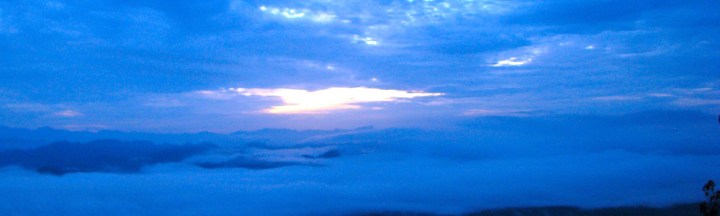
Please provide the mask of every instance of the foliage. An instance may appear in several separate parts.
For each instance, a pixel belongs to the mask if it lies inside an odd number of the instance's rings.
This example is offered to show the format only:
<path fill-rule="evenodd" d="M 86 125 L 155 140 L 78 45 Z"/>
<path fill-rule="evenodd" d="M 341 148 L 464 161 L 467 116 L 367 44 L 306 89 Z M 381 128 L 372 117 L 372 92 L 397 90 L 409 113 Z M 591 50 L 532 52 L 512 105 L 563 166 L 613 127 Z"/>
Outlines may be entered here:
<path fill-rule="evenodd" d="M 715 191 L 715 183 L 713 180 L 709 180 L 703 187 L 703 191 L 707 199 L 701 204 L 700 209 L 704 216 L 718 216 L 718 210 L 720 202 L 720 191 Z"/>

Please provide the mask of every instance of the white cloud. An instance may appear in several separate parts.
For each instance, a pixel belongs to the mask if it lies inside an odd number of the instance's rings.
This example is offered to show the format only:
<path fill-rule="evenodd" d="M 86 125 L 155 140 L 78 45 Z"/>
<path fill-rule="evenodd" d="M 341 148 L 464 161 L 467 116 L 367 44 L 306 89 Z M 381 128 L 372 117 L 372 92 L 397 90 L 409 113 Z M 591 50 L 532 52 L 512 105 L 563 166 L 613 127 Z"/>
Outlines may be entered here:
<path fill-rule="evenodd" d="M 673 94 L 665 93 L 650 93 L 647 95 L 652 97 L 663 98 L 672 97 L 674 96 Z"/>
<path fill-rule="evenodd" d="M 298 89 L 265 89 L 255 88 L 251 89 L 239 88 L 230 88 L 226 92 L 232 92 L 246 96 L 279 97 L 283 103 L 282 105 L 274 106 L 264 110 L 266 113 L 277 114 L 304 114 L 323 113 L 335 110 L 358 109 L 363 108 L 360 104 L 364 103 L 387 102 L 396 102 L 408 99 L 419 97 L 441 96 L 443 93 L 429 93 L 417 91 L 411 91 L 384 89 L 361 87 L 334 87 L 313 91 Z"/>
<path fill-rule="evenodd" d="M 291 20 L 306 20 L 318 23 L 329 23 L 335 21 L 337 17 L 335 14 L 327 12 L 318 12 L 307 9 L 287 8 L 283 8 L 267 6 L 260 6 L 259 9 L 260 11 L 270 15 L 280 17 Z"/>
<path fill-rule="evenodd" d="M 503 60 L 498 61 L 497 63 L 492 65 L 494 67 L 516 66 L 521 66 L 531 62 L 532 60 L 532 58 L 522 58 L 511 57 L 511 58 Z"/>
<path fill-rule="evenodd" d="M 442 23 L 457 17 L 469 17 L 493 15 L 500 15 L 508 13 L 518 6 L 516 2 L 487 0 L 480 1 L 468 0 L 421 0 L 423 1 L 408 0 L 406 4 L 394 4 L 387 9 L 394 19 L 398 20 L 405 25 L 421 25 Z"/>
<path fill-rule="evenodd" d="M 489 65 L 495 67 L 516 67 L 525 65 L 529 64 L 534 61 L 541 56 L 550 52 L 550 46 L 546 44 L 542 45 L 538 45 L 518 48 L 519 49 L 510 50 L 500 53 L 495 59 L 498 61 L 494 64 Z"/>
<path fill-rule="evenodd" d="M 369 37 L 362 37 L 358 35 L 353 35 L 353 40 L 352 38 L 353 43 L 360 43 L 360 42 L 370 46 L 375 46 L 379 45 L 379 41 L 377 39 Z"/>

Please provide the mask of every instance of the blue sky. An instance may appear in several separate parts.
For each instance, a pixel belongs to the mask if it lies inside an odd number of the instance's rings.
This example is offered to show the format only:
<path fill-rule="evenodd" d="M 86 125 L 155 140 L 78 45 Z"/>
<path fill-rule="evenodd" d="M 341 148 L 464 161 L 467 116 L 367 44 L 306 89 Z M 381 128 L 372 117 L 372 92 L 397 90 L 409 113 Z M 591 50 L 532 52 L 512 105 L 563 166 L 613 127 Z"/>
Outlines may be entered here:
<path fill-rule="evenodd" d="M 76 130 L 110 129 L 161 132 L 228 131 L 266 128 L 327 129 L 375 125 L 379 127 L 452 127 L 458 120 L 492 115 L 619 114 L 649 110 L 696 110 L 713 114 L 718 108 L 718 60 L 719 16 L 717 1 L 582 1 L 299 1 L 187 1 L 172 4 L 162 1 L 11 1 L 0 2 L 0 73 L 0 112 L 2 125 L 31 128 L 47 126 Z M 283 95 L 281 89 L 305 91 L 302 95 Z M 291 108 L 284 113 L 270 112 L 278 107 Z M 357 98 L 360 94 L 374 98 Z"/>
<path fill-rule="evenodd" d="M 217 0 L 168 2 L 159 0 L 81 1 L 0 0 L 0 193 L 13 195 L 0 197 L 0 215 L 213 215 L 332 215 L 390 210 L 454 214 L 489 208 L 559 205 L 594 207 L 638 205 L 662 206 L 701 200 L 701 184 L 720 175 L 720 130 L 717 117 L 720 104 L 720 2 L 712 0 L 667 1 L 569 0 L 544 1 L 446 0 L 317 0 L 291 1 Z"/>

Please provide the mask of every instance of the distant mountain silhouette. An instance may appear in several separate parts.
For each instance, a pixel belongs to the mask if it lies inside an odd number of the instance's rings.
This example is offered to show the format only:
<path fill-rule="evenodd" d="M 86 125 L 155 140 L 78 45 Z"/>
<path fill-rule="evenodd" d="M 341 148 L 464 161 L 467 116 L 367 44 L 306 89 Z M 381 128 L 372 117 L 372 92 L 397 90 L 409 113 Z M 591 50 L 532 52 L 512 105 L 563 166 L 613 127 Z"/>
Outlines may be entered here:
<path fill-rule="evenodd" d="M 339 157 L 341 156 L 341 152 L 335 149 L 334 149 L 327 151 L 319 155 L 302 155 L 303 157 L 312 159 L 327 158 L 334 158 Z"/>
<path fill-rule="evenodd" d="M 464 216 L 699 216 L 697 204 L 681 204 L 662 208 L 646 207 L 616 207 L 592 209 L 584 209 L 576 207 L 563 206 L 547 207 L 508 208 L 485 210 L 464 214 L 458 214 Z M 348 215 L 363 216 L 435 216 L 436 214 L 413 212 L 392 212 L 375 212 L 352 214 Z"/>
<path fill-rule="evenodd" d="M 162 163 L 178 162 L 192 156 L 198 155 L 216 147 L 217 146 L 208 143 L 198 144 L 172 145 L 159 145 L 149 142 L 138 141 L 128 142 L 113 140 L 100 140 L 85 143 L 69 142 L 59 142 L 35 148 L 5 151 L 0 152 L 0 167 L 7 166 L 19 166 L 42 173 L 57 175 L 79 172 L 105 172 L 128 173 L 139 172 L 143 167 Z"/>
<path fill-rule="evenodd" d="M 49 143 L 65 141 L 74 142 L 86 142 L 103 139 L 111 139 L 127 141 L 138 140 L 145 140 L 160 143 L 197 143 L 208 142 L 220 145 L 239 145 L 251 142 L 260 143 L 269 146 L 283 145 L 289 143 L 297 143 L 306 141 L 310 142 L 320 140 L 340 134 L 346 134 L 356 132 L 364 132 L 373 130 L 372 126 L 361 127 L 356 129 L 314 130 L 270 129 L 264 129 L 252 131 L 239 131 L 227 134 L 207 132 L 189 133 L 160 133 L 138 132 L 127 132 L 111 130 L 103 130 L 95 132 L 79 131 L 71 131 L 44 127 L 35 129 L 13 128 L 0 126 L 0 150 L 7 149 L 26 149 L 45 145 Z M 319 139 L 312 139 L 315 137 Z"/>

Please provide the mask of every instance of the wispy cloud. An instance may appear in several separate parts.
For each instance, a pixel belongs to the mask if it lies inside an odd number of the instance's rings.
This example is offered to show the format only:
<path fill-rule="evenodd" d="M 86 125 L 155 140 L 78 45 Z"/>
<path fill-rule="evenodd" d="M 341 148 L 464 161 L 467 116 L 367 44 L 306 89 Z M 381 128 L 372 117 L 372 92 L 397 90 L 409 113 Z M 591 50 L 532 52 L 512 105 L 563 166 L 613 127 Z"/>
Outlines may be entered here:
<path fill-rule="evenodd" d="M 531 63 L 538 57 L 549 52 L 549 46 L 546 44 L 542 45 L 538 45 L 523 47 L 519 48 L 515 50 L 509 50 L 499 55 L 507 57 L 500 58 L 496 63 L 490 66 L 496 67 L 521 66 Z"/>
<path fill-rule="evenodd" d="M 68 106 L 60 104 L 52 104 L 30 103 L 13 103 L 7 104 L 4 107 L 14 112 L 23 113 L 23 112 L 36 113 L 45 113 L 53 116 L 60 117 L 64 117 L 69 118 L 82 116 L 84 114 L 80 112 L 68 107 Z"/>
<path fill-rule="evenodd" d="M 647 95 L 651 97 L 662 98 L 666 98 L 675 96 L 673 94 L 665 93 L 650 93 Z"/>

